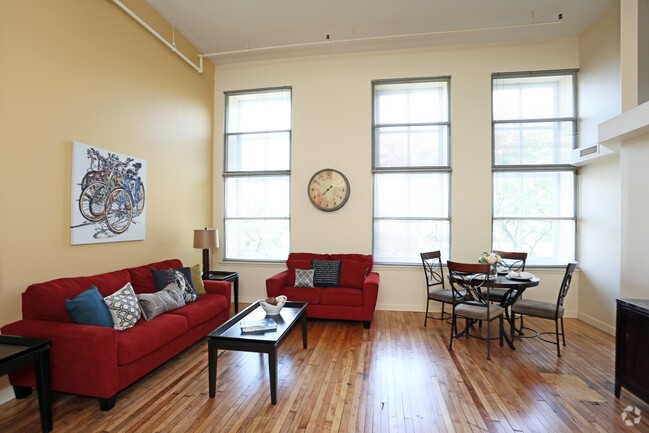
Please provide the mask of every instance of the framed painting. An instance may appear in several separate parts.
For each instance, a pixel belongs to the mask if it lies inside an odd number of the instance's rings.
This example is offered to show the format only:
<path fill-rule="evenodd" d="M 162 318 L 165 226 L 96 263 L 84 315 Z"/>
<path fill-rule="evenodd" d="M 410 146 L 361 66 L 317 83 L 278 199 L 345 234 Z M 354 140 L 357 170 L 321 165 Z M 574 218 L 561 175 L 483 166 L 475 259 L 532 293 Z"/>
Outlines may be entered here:
<path fill-rule="evenodd" d="M 71 245 L 111 242 L 144 240 L 146 224 L 146 195 L 145 191 L 146 177 L 146 161 L 141 159 L 95 147 L 74 141 L 72 147 L 71 216 Z"/>

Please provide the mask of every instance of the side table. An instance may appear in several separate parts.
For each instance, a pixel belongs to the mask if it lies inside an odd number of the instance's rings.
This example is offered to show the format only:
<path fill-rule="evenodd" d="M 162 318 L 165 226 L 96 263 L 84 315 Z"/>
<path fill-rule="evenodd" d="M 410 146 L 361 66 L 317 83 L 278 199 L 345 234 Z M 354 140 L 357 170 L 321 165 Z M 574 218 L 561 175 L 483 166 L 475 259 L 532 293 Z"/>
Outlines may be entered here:
<path fill-rule="evenodd" d="M 7 374 L 30 365 L 34 363 L 39 404 L 42 431 L 45 433 L 52 431 L 52 401 L 50 383 L 49 352 L 49 343 L 53 340 L 47 339 L 31 338 L 16 336 L 0 335 L 0 376 Z M 26 397 L 29 393 L 23 396 Z"/>
<path fill-rule="evenodd" d="M 204 280 L 208 280 L 227 281 L 233 282 L 234 296 L 234 301 L 235 313 L 238 313 L 239 286 L 239 271 L 209 271 L 209 275 L 207 278 L 203 277 Z"/>

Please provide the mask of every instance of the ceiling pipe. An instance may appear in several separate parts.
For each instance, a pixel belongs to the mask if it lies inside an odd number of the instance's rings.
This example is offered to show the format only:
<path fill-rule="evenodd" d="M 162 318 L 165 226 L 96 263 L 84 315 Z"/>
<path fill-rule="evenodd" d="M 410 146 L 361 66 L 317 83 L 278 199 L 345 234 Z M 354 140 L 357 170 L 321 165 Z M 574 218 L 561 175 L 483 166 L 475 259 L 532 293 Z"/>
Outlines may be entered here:
<path fill-rule="evenodd" d="M 171 51 L 175 53 L 191 66 L 199 73 L 203 74 L 203 55 L 201 54 L 198 55 L 199 60 L 199 64 L 198 66 L 189 59 L 182 53 L 178 51 L 175 45 L 175 39 L 173 44 L 168 42 L 165 38 L 156 31 L 119 0 L 112 0 L 113 2 L 128 14 L 162 42 L 171 49 Z"/>
<path fill-rule="evenodd" d="M 203 54 L 204 57 L 212 57 L 276 50 L 283 49 L 324 45 L 370 41 L 428 36 L 468 32 L 496 30 L 559 24 L 563 21 L 563 14 L 559 14 L 556 20 L 545 22 L 535 22 L 533 14 L 532 21 L 528 24 L 524 24 L 479 28 L 452 30 L 429 32 L 394 35 L 379 36 L 359 38 L 353 37 L 348 39 L 332 40 L 328 34 L 324 41 L 318 41 L 274 46 L 255 48 L 248 48 L 237 50 Z"/>

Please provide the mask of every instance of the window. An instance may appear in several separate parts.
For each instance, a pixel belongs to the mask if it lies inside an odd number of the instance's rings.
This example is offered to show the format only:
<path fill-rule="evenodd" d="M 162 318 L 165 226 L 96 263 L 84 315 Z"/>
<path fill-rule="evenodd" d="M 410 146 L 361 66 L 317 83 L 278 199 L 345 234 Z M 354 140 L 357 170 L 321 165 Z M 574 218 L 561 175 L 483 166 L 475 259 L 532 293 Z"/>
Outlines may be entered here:
<path fill-rule="evenodd" d="M 276 88 L 252 91 L 225 92 L 226 109 L 224 147 L 224 192 L 225 208 L 224 212 L 225 242 L 224 258 L 232 260 L 285 260 L 290 250 L 290 162 L 291 140 L 291 88 Z"/>
<path fill-rule="evenodd" d="M 373 252 L 376 263 L 393 264 L 421 264 L 420 252 L 439 249 L 444 258 L 448 258 L 450 251 L 450 170 L 449 156 L 450 126 L 449 77 L 380 81 L 373 82 Z"/>
<path fill-rule="evenodd" d="M 509 251 L 528 251 L 527 265 L 564 265 L 575 258 L 576 228 L 576 168 L 570 165 L 570 152 L 575 146 L 577 133 L 576 70 L 564 71 L 506 74 L 496 74 L 492 75 L 493 199 L 493 249 Z"/>

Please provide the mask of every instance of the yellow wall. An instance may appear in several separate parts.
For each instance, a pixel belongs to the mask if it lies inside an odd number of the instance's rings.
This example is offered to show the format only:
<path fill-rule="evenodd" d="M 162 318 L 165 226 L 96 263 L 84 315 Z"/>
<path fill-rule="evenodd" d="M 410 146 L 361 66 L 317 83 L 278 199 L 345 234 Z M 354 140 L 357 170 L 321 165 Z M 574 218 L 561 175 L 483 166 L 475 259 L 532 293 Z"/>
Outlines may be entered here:
<path fill-rule="evenodd" d="M 460 261 L 475 261 L 481 252 L 491 248 L 491 73 L 498 72 L 572 68 L 578 67 L 578 39 L 565 39 L 506 44 L 462 46 L 344 55 L 336 55 L 243 63 L 217 66 L 215 74 L 215 226 L 222 226 L 222 163 L 224 91 L 288 85 L 293 87 L 293 114 L 291 202 L 291 251 L 372 253 L 371 116 L 371 81 L 378 79 L 451 75 L 452 243 L 452 259 Z M 423 272 L 419 266 L 376 266 L 381 278 L 377 308 L 421 311 L 425 309 L 425 290 Z M 327 167 L 338 169 L 347 176 L 351 184 L 351 198 L 341 210 L 330 213 L 317 211 L 307 198 L 306 185 L 313 173 Z M 285 264 L 228 263 L 218 266 L 240 270 L 242 299 L 251 301 L 265 296 L 265 279 L 284 269 Z M 555 301 L 563 270 L 534 270 L 542 279 L 542 285 L 526 292 L 526 297 Z M 576 316 L 578 283 L 576 278 L 566 306 L 569 314 Z"/>
<path fill-rule="evenodd" d="M 207 62 L 205 73 L 199 74 L 110 1 L 66 0 L 47 1 L 39 0 L 4 1 L 0 2 L 0 163 L 0 325 L 22 318 L 20 294 L 29 284 L 66 276 L 90 275 L 168 258 L 179 258 L 190 265 L 201 261 L 200 251 L 192 248 L 193 228 L 208 225 L 212 219 L 211 195 L 213 91 L 214 67 Z M 145 159 L 148 163 L 146 241 L 70 246 L 71 144 L 72 140 Z M 142 0 L 125 2 L 135 7 L 142 17 L 170 37 L 170 27 Z M 191 58 L 196 58 L 186 43 L 179 39 L 179 46 Z"/>

